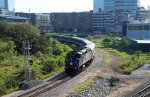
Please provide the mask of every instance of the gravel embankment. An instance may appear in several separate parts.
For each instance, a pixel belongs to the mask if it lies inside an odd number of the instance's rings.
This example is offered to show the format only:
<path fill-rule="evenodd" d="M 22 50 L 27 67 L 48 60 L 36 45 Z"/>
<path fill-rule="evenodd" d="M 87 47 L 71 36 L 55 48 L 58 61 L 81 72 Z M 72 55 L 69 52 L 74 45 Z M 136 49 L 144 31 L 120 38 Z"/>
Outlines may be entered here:
<path fill-rule="evenodd" d="M 149 64 L 145 65 L 138 69 L 134 71 L 133 71 L 131 75 L 125 75 L 117 73 L 110 69 L 113 69 L 111 68 L 113 64 L 109 64 L 111 65 L 107 65 L 106 69 L 104 65 L 103 71 L 107 71 L 106 70 L 110 72 L 106 72 L 106 74 L 103 72 L 102 74 L 104 78 L 108 78 L 108 76 L 112 75 L 120 79 L 120 82 L 116 84 L 118 85 L 115 87 L 110 87 L 110 83 L 109 83 L 108 79 L 100 79 L 95 82 L 95 84 L 91 85 L 86 89 L 82 91 L 79 93 L 73 94 L 67 97 L 130 97 L 138 91 L 146 86 L 150 84 L 150 66 Z"/>
<path fill-rule="evenodd" d="M 119 81 L 118 80 L 115 84 L 115 86 L 111 87 L 110 82 L 110 80 L 109 79 L 101 78 L 103 79 L 99 79 L 95 81 L 95 83 L 91 85 L 87 88 L 78 93 L 74 94 L 72 94 L 69 96 L 67 97 L 130 97 L 145 86 L 145 83 L 149 84 L 148 83 L 148 81 L 144 79 L 132 79 L 120 78 Z"/>
<path fill-rule="evenodd" d="M 105 97 L 111 93 L 111 92 L 116 90 L 119 85 L 119 83 L 117 87 L 116 86 L 112 87 L 110 87 L 110 84 L 108 79 L 106 79 L 102 78 L 102 79 L 97 80 L 94 84 L 89 86 L 88 88 L 84 90 L 79 93 L 75 94 L 73 94 L 67 97 Z"/>

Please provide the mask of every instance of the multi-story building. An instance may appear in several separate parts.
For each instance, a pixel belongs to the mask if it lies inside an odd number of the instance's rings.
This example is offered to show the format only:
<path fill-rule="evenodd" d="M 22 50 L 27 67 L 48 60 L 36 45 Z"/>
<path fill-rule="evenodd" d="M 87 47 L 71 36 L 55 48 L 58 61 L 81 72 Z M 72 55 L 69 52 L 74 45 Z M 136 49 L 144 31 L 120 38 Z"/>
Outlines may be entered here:
<path fill-rule="evenodd" d="M 29 18 L 27 17 L 28 18 L 25 17 L 15 16 L 14 4 L 14 0 L 0 0 L 0 21 L 4 21 L 12 23 L 21 23 L 28 24 L 29 22 Z"/>
<path fill-rule="evenodd" d="M 132 18 L 128 16 L 132 13 L 129 10 L 115 10 L 115 25 L 117 28 L 114 29 L 121 31 L 122 28 L 122 25 L 124 21 L 131 21 L 132 20 Z M 120 27 L 118 28 L 118 27 Z"/>
<path fill-rule="evenodd" d="M 142 21 L 147 21 L 145 20 L 150 19 L 150 9 L 139 9 L 137 13 L 137 20 Z"/>
<path fill-rule="evenodd" d="M 6 7 L 5 6 L 5 2 L 4 1 L 6 0 L 0 0 L 0 7 L 1 9 L 5 9 Z"/>
<path fill-rule="evenodd" d="M 135 20 L 138 8 L 140 5 L 140 0 L 94 0 L 94 12 L 98 12 L 100 7 L 102 10 L 125 10 L 130 11 L 130 15 L 129 16 L 134 18 Z"/>
<path fill-rule="evenodd" d="M 115 4 L 115 0 L 104 0 L 104 10 L 115 10 L 115 6 L 116 8 Z"/>
<path fill-rule="evenodd" d="M 94 31 L 98 31 L 102 32 L 113 31 L 113 32 L 115 31 L 119 32 L 122 31 L 122 27 L 123 21 L 128 21 L 130 18 L 130 21 L 136 19 L 137 11 L 139 7 L 139 0 L 95 0 L 94 3 L 94 8 L 93 21 L 93 25 Z M 98 1 L 102 4 L 100 5 L 99 6 L 98 8 L 98 4 L 95 2 L 99 2 Z M 97 8 L 99 9 L 96 9 Z"/>
<path fill-rule="evenodd" d="M 50 14 L 46 14 L 41 13 L 37 14 L 35 16 L 35 26 L 39 28 L 41 33 L 44 33 L 52 31 L 51 30 L 50 18 Z"/>
<path fill-rule="evenodd" d="M 90 32 L 92 29 L 92 17 L 93 13 L 92 11 L 90 12 L 82 12 L 76 13 L 78 12 L 66 13 L 51 13 L 51 24 L 53 28 L 53 30 L 57 32 L 61 31 L 66 32 Z"/>
<path fill-rule="evenodd" d="M 118 10 L 127 10 L 131 12 L 130 15 L 131 18 L 132 16 L 135 20 L 137 13 L 138 8 L 140 5 L 140 0 L 115 0 L 115 9 Z M 106 0 L 106 1 L 107 1 L 108 0 Z"/>
<path fill-rule="evenodd" d="M 130 13 L 130 11 L 122 10 L 114 10 L 116 11 L 110 10 L 103 10 L 105 11 L 97 12 L 93 13 L 93 28 L 95 32 L 113 32 L 115 31 L 120 32 L 122 31 L 122 27 L 123 21 L 128 21 L 128 16 Z"/>
<path fill-rule="evenodd" d="M 96 33 L 97 31 L 100 32 L 109 32 L 114 29 L 115 24 L 114 19 L 115 21 L 114 11 L 103 11 L 99 12 L 93 13 L 93 29 Z"/>
<path fill-rule="evenodd" d="M 0 0 L 0 9 L 4 9 L 10 11 L 14 11 L 14 0 Z"/>
<path fill-rule="evenodd" d="M 30 23 L 35 26 L 38 27 L 41 33 L 50 32 L 51 28 L 50 19 L 50 14 L 36 13 L 28 13 L 16 12 L 15 14 L 16 16 L 25 17 L 30 19 Z"/>
<path fill-rule="evenodd" d="M 94 12 L 99 12 L 101 10 L 115 10 L 115 0 L 94 0 L 94 4 L 93 2 L 94 6 Z"/>

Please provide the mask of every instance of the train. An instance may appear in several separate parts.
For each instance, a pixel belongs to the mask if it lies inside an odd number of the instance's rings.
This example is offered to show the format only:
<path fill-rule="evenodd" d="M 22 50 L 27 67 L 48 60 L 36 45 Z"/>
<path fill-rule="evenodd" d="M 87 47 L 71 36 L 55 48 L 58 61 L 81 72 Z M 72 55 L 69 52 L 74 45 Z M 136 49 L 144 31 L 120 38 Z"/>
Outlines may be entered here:
<path fill-rule="evenodd" d="M 65 61 L 65 71 L 67 74 L 76 73 L 83 70 L 85 66 L 92 62 L 93 58 L 94 60 L 95 54 L 95 44 L 92 42 L 88 40 L 80 38 L 74 37 L 72 37 L 76 39 L 85 42 L 83 43 L 87 45 L 84 45 L 84 48 L 78 51 L 73 51 L 68 53 Z"/>
<path fill-rule="evenodd" d="M 66 56 L 65 63 L 65 73 L 68 74 L 76 73 L 84 69 L 85 66 L 89 63 L 91 63 L 95 56 L 95 43 L 92 42 L 86 39 L 75 37 L 61 36 L 57 35 L 53 35 L 52 37 L 61 41 L 66 42 L 70 42 L 78 45 L 82 47 L 82 48 L 77 51 L 73 51 L 69 52 Z"/>

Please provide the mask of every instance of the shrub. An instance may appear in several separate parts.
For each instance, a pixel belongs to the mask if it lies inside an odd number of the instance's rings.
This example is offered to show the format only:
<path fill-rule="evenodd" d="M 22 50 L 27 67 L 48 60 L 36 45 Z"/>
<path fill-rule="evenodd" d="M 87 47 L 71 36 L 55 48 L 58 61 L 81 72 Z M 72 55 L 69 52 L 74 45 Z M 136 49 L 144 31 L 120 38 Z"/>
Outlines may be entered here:
<path fill-rule="evenodd" d="M 51 72 L 56 68 L 58 67 L 57 62 L 57 60 L 53 58 L 48 58 L 50 59 L 46 59 L 43 63 L 42 61 L 43 67 L 42 68 L 43 74 L 47 74 Z"/>

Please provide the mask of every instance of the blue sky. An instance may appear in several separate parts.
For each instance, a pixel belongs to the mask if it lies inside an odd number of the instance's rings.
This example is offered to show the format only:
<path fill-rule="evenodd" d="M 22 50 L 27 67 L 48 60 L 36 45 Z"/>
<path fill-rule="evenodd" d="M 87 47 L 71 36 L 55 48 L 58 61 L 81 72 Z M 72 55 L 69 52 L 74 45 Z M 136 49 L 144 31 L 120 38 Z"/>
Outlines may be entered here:
<path fill-rule="evenodd" d="M 33 12 L 38 12 L 36 13 L 45 12 L 73 12 L 88 11 L 93 9 L 93 0 L 14 0 L 15 2 L 15 8 L 17 12 L 29 12 L 29 7 L 30 9 L 30 11 Z M 141 0 L 141 5 L 144 5 L 145 7 L 150 6 L 150 0 Z"/>

